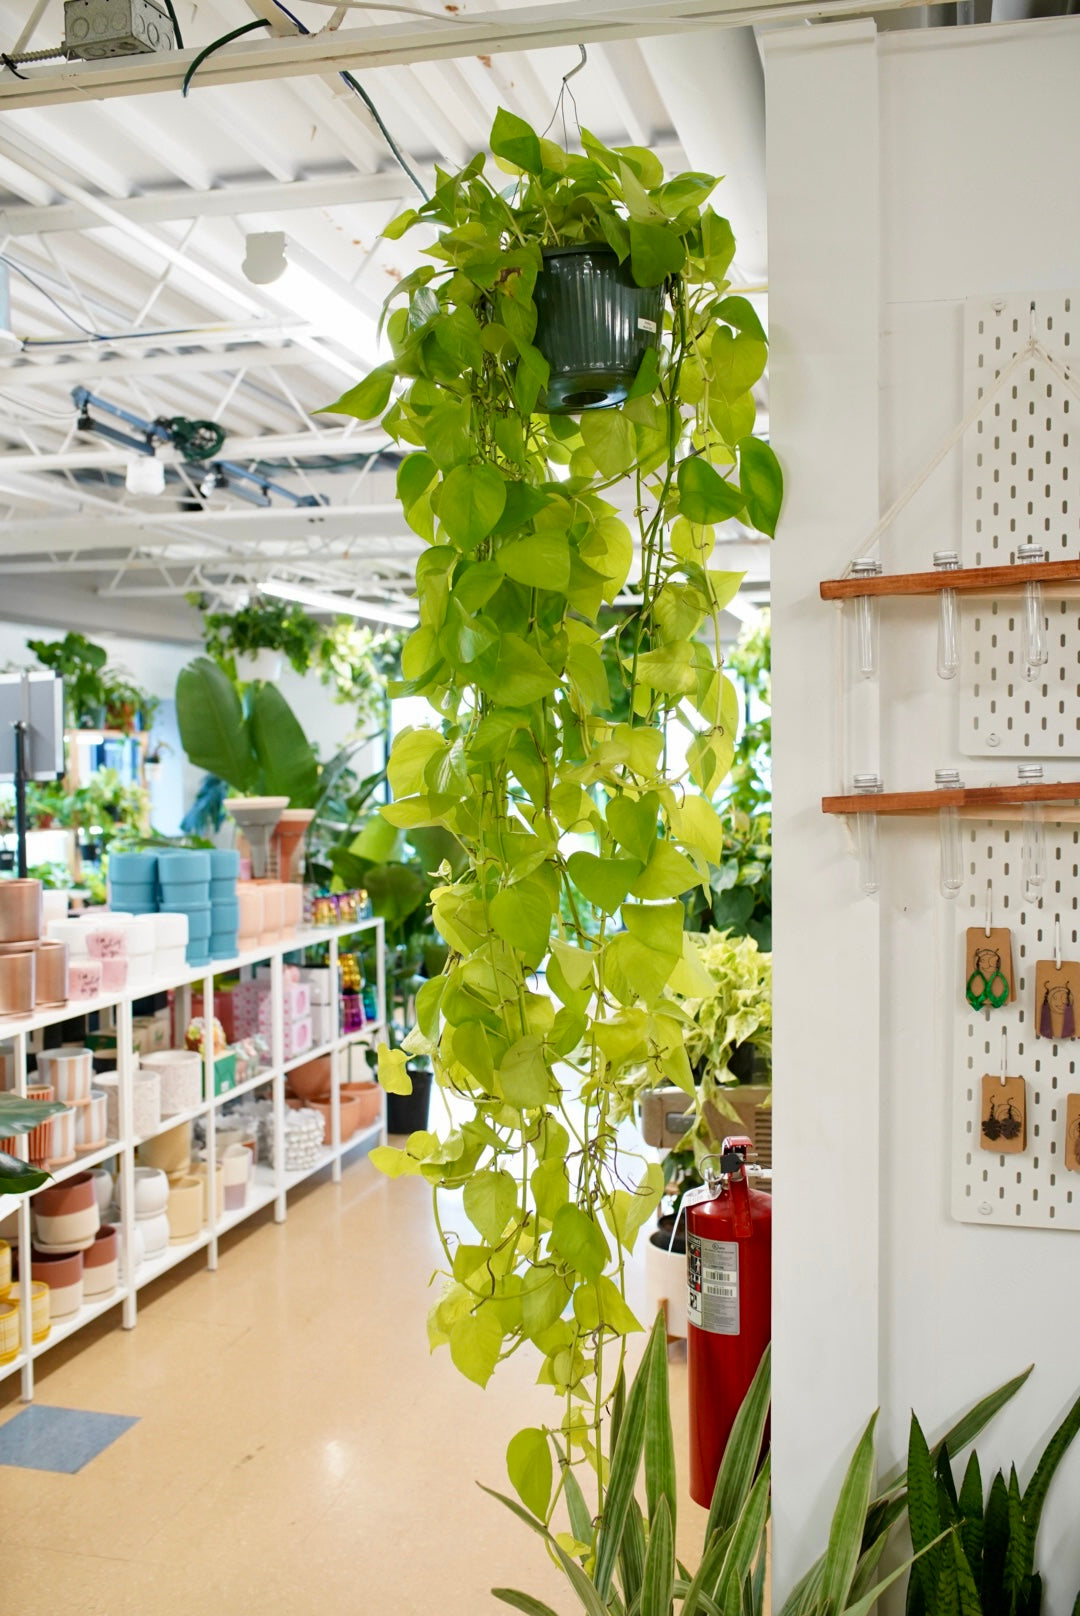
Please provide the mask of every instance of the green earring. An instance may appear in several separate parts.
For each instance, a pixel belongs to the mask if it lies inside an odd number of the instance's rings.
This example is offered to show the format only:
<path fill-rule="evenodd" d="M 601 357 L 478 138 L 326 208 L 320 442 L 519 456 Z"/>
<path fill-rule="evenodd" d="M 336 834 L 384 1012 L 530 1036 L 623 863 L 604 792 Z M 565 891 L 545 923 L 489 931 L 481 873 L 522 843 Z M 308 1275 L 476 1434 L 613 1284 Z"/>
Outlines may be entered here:
<path fill-rule="evenodd" d="M 1008 1001 L 1010 990 L 1009 983 L 998 965 L 986 983 L 985 1001 L 995 1008 L 1000 1007 Z M 995 984 L 1000 984 L 1000 988 L 995 988 Z"/>
<path fill-rule="evenodd" d="M 966 996 L 969 1003 L 976 1010 L 980 1009 L 987 1000 L 989 989 L 989 985 L 983 972 L 976 966 L 968 979 L 966 986 Z M 980 988 L 976 986 L 977 982 L 981 984 Z"/>

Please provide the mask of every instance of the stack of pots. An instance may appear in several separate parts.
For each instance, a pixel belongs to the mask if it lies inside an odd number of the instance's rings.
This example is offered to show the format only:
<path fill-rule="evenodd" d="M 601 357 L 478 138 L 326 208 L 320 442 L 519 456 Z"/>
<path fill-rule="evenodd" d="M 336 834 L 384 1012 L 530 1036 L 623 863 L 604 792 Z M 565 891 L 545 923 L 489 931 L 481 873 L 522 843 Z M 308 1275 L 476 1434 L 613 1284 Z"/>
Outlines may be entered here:
<path fill-rule="evenodd" d="M 169 1183 L 166 1173 L 158 1167 L 139 1165 L 134 1170 L 135 1258 L 136 1266 L 141 1259 L 158 1256 L 167 1249 L 171 1234 L 168 1210 L 170 1196 Z"/>
<path fill-rule="evenodd" d="M 110 909 L 134 915 L 146 915 L 156 912 L 158 905 L 157 881 L 158 873 L 157 854 L 148 852 L 119 852 L 110 854 L 108 891 Z"/>
<path fill-rule="evenodd" d="M 49 1119 L 54 1131 L 53 1145 L 61 1144 L 59 1152 L 54 1148 L 46 1159 L 46 1165 L 52 1170 L 67 1163 L 77 1154 L 85 1154 L 102 1149 L 109 1136 L 109 1106 L 107 1089 L 93 1084 L 93 1054 L 86 1048 L 63 1047 L 58 1049 L 43 1051 L 38 1057 L 39 1072 L 57 1100 L 65 1104 L 71 1113 L 70 1132 L 66 1112 Z"/>
<path fill-rule="evenodd" d="M 240 910 L 237 895 L 237 880 L 240 870 L 240 854 L 235 848 L 210 851 L 210 886 L 209 890 L 211 910 L 210 952 L 213 959 L 231 959 L 237 954 L 240 925 Z"/>
<path fill-rule="evenodd" d="M 0 1018 L 28 1016 L 37 1008 L 56 1007 L 64 1004 L 69 996 L 68 952 L 62 943 L 42 940 L 42 887 L 39 881 L 24 879 L 0 881 Z"/>
<path fill-rule="evenodd" d="M 211 854 L 205 851 L 184 849 L 159 853 L 157 863 L 161 892 L 160 909 L 162 913 L 186 915 L 188 927 L 187 964 L 197 966 L 209 964 L 211 956 Z"/>
<path fill-rule="evenodd" d="M 128 984 L 128 938 L 122 922 L 105 920 L 88 922 L 86 941 L 89 959 L 101 962 L 101 991 L 108 993 L 122 992 Z"/>
<path fill-rule="evenodd" d="M 97 1181 L 92 1174 L 84 1171 L 38 1192 L 32 1204 L 34 1246 L 31 1255 L 31 1279 L 48 1284 L 50 1317 L 54 1322 L 78 1311 L 86 1294 L 100 1297 L 115 1288 L 117 1276 L 117 1246 L 115 1229 L 101 1230 Z"/>

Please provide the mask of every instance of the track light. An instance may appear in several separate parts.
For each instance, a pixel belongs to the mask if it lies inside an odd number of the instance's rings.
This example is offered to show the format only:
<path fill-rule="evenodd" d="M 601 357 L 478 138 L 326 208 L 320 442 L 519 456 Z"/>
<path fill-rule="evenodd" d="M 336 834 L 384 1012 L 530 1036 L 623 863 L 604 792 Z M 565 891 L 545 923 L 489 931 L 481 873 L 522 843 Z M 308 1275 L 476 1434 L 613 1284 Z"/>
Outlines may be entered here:
<path fill-rule="evenodd" d="M 163 493 L 165 486 L 165 465 L 152 453 L 148 455 L 136 455 L 127 461 L 125 476 L 125 489 L 133 495 L 158 496 Z"/>
<path fill-rule="evenodd" d="M 246 235 L 243 273 L 253 284 L 267 287 L 270 297 L 371 366 L 378 361 L 376 320 L 359 303 L 354 289 L 305 249 L 287 237 L 284 232 L 262 232 Z"/>
<path fill-rule="evenodd" d="M 381 603 L 357 600 L 289 581 L 271 578 L 260 583 L 259 590 L 262 594 L 308 606 L 316 611 L 340 615 L 346 615 L 405 628 L 415 628 L 418 622 L 418 616 Z"/>

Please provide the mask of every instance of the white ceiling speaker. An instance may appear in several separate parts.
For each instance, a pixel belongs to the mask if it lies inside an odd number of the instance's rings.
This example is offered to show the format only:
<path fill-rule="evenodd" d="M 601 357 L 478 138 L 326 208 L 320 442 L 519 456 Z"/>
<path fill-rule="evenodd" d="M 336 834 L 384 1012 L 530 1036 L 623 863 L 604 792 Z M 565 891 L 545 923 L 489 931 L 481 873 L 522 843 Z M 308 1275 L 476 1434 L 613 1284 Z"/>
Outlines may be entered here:
<path fill-rule="evenodd" d="M 358 302 L 355 289 L 282 231 L 250 233 L 245 238 L 245 254 L 242 265 L 244 276 L 253 284 L 267 288 L 270 297 L 288 311 L 298 316 L 367 364 L 374 365 L 379 358 L 376 319 Z"/>
<path fill-rule="evenodd" d="M 128 493 L 143 496 L 159 496 L 165 491 L 165 466 L 154 454 L 150 455 L 134 455 L 128 460 L 125 475 L 125 486 Z"/>

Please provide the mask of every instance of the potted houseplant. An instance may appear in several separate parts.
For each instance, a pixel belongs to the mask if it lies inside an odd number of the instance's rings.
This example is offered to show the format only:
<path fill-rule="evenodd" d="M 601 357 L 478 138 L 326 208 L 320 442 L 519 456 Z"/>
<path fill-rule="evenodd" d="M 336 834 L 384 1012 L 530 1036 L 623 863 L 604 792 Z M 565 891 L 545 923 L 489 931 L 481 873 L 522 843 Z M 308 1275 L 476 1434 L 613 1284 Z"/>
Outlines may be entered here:
<path fill-rule="evenodd" d="M 474 1382 L 486 1384 L 502 1357 L 530 1341 L 560 1402 L 545 1436 L 591 1491 L 584 1518 L 605 1520 L 607 1420 L 635 1319 L 624 1292 L 625 1261 L 664 1189 L 658 1164 L 643 1164 L 630 1176 L 615 1130 L 641 1075 L 692 1089 L 680 998 L 709 991 L 708 973 L 684 942 L 682 897 L 722 861 L 724 828 L 711 804 L 733 757 L 738 698 L 717 663 L 717 618 L 741 581 L 712 564 L 716 524 L 736 518 L 771 535 L 783 487 L 775 454 L 754 432 L 753 388 L 767 361 L 766 337 L 748 300 L 728 294 L 732 231 L 708 203 L 715 181 L 699 174 L 666 180 L 650 153 L 584 140 L 585 152 L 571 155 L 500 110 L 490 144 L 513 184 L 478 156 L 390 229 L 435 225 L 431 259 L 396 286 L 386 328 L 393 355 L 333 406 L 337 412 L 375 420 L 407 449 L 396 483 L 407 521 L 428 542 L 415 571 L 420 625 L 404 644 L 398 693 L 428 698 L 434 723 L 399 733 L 387 769 L 394 800 L 381 811 L 392 827 L 448 830 L 465 853 L 460 871 L 442 869 L 430 899 L 434 923 L 450 950 L 444 970 L 416 993 L 417 1024 L 399 1049 L 379 1049 L 379 1077 L 388 1092 L 409 1092 L 408 1057 L 428 1056 L 437 1084 L 455 1092 L 455 1128 L 417 1131 L 400 1150 L 380 1147 L 372 1157 L 389 1174 L 422 1173 L 436 1193 L 460 1190 L 473 1235 L 444 1242 L 446 1289 L 429 1318 L 429 1335 Z M 574 416 L 550 390 L 566 374 L 550 338 L 545 249 L 603 245 L 657 309 L 656 333 L 644 331 L 622 403 L 611 386 Z M 632 586 L 610 675 L 601 617 Z M 669 723 L 688 727 L 685 769 L 663 742 Z"/>
<path fill-rule="evenodd" d="M 26 644 L 42 665 L 64 679 L 66 720 L 71 727 L 99 729 L 105 726 L 108 691 L 104 670 L 107 659 L 106 650 L 78 632 L 70 632 L 58 641 L 30 640 Z"/>
<path fill-rule="evenodd" d="M 208 654 L 241 683 L 260 681 L 275 682 L 280 676 L 283 662 L 286 658 L 297 673 L 304 674 L 310 669 L 323 634 L 320 625 L 298 604 L 257 597 L 232 613 L 208 613 L 204 619 L 204 640 Z"/>

